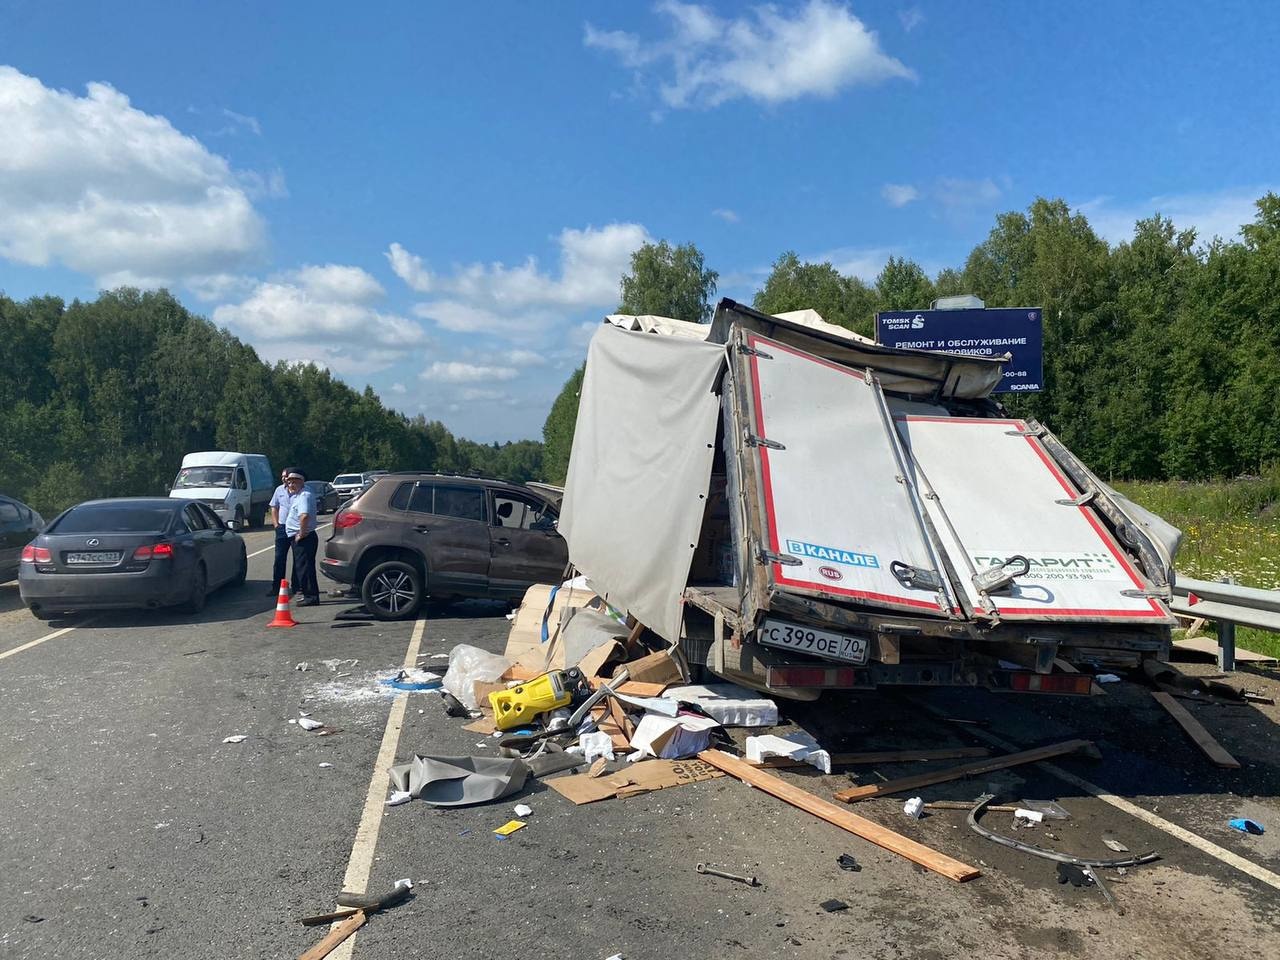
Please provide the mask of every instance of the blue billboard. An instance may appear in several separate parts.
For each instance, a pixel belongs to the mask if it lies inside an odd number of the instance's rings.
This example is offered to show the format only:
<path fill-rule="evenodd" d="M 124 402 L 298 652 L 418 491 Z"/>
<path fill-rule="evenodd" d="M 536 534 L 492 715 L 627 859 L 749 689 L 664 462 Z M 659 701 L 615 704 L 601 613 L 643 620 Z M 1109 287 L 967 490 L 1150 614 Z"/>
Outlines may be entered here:
<path fill-rule="evenodd" d="M 882 345 L 997 358 L 1007 353 L 1013 356 L 1004 366 L 1002 383 L 994 392 L 1037 392 L 1042 390 L 1042 312 L 1040 308 L 1025 307 L 881 312 L 876 315 L 876 339 Z"/>

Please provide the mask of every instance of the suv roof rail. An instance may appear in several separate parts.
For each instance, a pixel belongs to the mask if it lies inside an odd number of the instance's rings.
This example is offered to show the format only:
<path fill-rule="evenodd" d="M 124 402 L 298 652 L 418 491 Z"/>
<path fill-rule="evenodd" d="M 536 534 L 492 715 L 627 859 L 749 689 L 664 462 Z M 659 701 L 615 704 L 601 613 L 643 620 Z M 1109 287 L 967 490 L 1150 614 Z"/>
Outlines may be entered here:
<path fill-rule="evenodd" d="M 401 476 L 434 477 L 465 480 L 490 483 L 498 483 L 523 487 L 539 481 L 530 481 L 529 483 L 496 477 L 490 477 L 479 474 L 472 474 L 444 473 L 439 471 L 423 470 L 396 470 L 380 475 L 394 477 Z"/>

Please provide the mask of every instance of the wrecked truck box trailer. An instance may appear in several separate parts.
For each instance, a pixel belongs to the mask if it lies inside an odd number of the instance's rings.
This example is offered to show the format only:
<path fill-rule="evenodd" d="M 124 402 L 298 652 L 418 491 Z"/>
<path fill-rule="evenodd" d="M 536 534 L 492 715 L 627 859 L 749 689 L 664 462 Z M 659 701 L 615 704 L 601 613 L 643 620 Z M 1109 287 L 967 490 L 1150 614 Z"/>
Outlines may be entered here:
<path fill-rule="evenodd" d="M 1109 490 L 1040 424 L 1011 417 L 988 396 L 1000 379 L 1000 361 L 881 347 L 853 335 L 768 316 L 723 300 L 705 339 L 622 330 L 614 317 L 596 333 L 590 348 L 560 525 L 573 563 L 605 598 L 721 676 L 784 695 L 810 699 L 825 688 L 870 688 L 881 684 L 982 685 L 998 689 L 1087 692 L 1086 678 L 1049 677 L 1056 659 L 1121 667 L 1166 654 L 1173 618 L 1166 604 L 1179 532 Z"/>

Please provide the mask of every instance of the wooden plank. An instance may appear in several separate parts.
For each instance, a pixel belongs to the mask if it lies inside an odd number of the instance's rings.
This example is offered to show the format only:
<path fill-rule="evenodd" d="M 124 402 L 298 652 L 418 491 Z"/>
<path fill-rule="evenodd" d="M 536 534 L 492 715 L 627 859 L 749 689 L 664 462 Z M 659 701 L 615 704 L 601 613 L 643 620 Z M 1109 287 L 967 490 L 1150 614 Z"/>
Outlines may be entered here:
<path fill-rule="evenodd" d="M 832 767 L 865 764 L 911 762 L 986 757 L 991 755 L 990 749 L 983 747 L 956 748 L 925 750 L 908 750 L 831 754 Z M 751 765 L 762 768 L 785 768 L 809 766 L 807 761 L 785 757 L 771 757 Z"/>
<path fill-rule="evenodd" d="M 1051 758 L 1091 747 L 1091 741 L 1075 739 L 1060 743 L 965 764 L 939 771 L 902 778 L 881 783 L 855 787 L 836 793 L 835 798 L 847 803 L 878 796 L 892 794 L 934 784 Z"/>
<path fill-rule="evenodd" d="M 365 923 L 366 917 L 364 910 L 358 910 L 355 914 L 335 924 L 326 937 L 301 955 L 298 960 L 321 960 L 331 952 Z"/>
<path fill-rule="evenodd" d="M 1182 728 L 1211 762 L 1220 767 L 1237 770 L 1241 765 L 1221 744 L 1217 742 L 1199 722 L 1179 703 L 1167 693 L 1153 691 L 1152 696 Z"/>
<path fill-rule="evenodd" d="M 940 853 L 924 845 L 792 785 L 773 775 L 719 750 L 706 750 L 699 753 L 699 758 L 742 781 L 815 816 L 957 882 L 970 880 L 982 875 L 978 869 Z"/>

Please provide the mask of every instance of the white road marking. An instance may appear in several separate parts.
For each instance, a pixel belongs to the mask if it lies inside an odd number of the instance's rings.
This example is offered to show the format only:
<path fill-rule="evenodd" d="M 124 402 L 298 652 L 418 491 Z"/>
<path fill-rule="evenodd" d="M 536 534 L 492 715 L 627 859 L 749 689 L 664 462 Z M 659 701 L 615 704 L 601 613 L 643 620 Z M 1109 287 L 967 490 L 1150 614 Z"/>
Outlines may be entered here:
<path fill-rule="evenodd" d="M 366 893 L 380 826 L 384 816 L 387 791 L 386 771 L 394 760 L 406 710 L 409 693 L 400 693 L 394 700 L 376 759 L 360 822 L 357 829 L 342 887 L 347 892 Z M 427 620 L 423 617 L 416 621 L 403 663 L 405 668 L 417 666 L 417 656 Z M 355 933 L 329 955 L 334 960 L 350 960 L 356 939 Z"/>
<path fill-rule="evenodd" d="M 93 622 L 95 618 L 89 618 L 77 624 L 57 630 L 45 636 L 18 646 L 10 650 L 0 653 L 0 660 L 64 635 L 76 629 L 84 627 Z M 274 541 L 271 546 L 247 555 L 250 559 L 268 551 L 274 550 Z M 330 523 L 320 525 L 316 528 L 317 532 L 331 525 Z M 410 662 L 406 666 L 413 666 L 417 664 Z"/>
<path fill-rule="evenodd" d="M 274 533 L 271 546 L 264 548 L 253 553 L 248 554 L 249 559 L 274 550 Z M 325 523 L 316 528 L 316 533 L 332 525 L 331 523 Z"/>
<path fill-rule="evenodd" d="M 1104 802 L 1176 838 L 1202 852 L 1280 891 L 1280 876 L 1224 848 L 1125 799 L 1111 793 L 1050 763 L 1041 762 L 1040 767 L 1055 776 L 1083 790 Z"/>
<path fill-rule="evenodd" d="M 27 642 L 7 651 L 0 653 L 0 661 L 25 650 L 39 645 L 68 633 L 93 621 L 87 620 L 74 626 L 65 627 L 32 641 Z"/>

